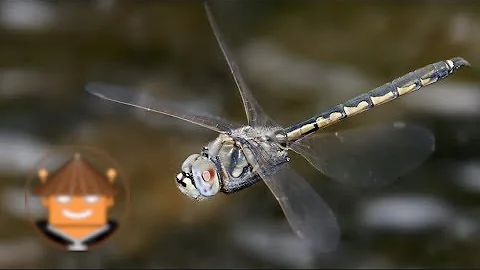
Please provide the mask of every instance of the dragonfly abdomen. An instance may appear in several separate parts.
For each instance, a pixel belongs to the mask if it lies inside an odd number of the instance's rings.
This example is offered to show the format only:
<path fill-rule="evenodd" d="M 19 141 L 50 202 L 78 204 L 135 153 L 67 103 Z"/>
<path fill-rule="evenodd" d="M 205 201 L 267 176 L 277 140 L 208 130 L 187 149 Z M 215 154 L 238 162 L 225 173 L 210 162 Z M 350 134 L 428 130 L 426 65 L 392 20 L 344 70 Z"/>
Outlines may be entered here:
<path fill-rule="evenodd" d="M 463 66 L 469 66 L 468 62 L 462 58 L 453 58 L 448 60 L 434 63 L 414 71 L 370 91 L 331 108 L 316 116 L 296 125 L 290 127 L 286 129 L 287 140 L 291 142 L 299 139 L 322 128 L 333 124 L 341 120 L 366 111 L 374 107 L 391 101 L 401 96 L 415 91 L 423 87 L 434 83 L 446 77 L 451 74 L 457 69 Z"/>

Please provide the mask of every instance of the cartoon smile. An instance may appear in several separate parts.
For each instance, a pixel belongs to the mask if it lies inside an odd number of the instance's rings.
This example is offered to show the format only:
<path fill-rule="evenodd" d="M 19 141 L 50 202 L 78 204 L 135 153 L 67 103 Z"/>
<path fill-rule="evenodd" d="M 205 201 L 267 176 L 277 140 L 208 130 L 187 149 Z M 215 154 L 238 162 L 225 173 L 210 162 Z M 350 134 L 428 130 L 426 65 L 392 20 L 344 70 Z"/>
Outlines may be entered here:
<path fill-rule="evenodd" d="M 68 210 L 64 209 L 62 212 L 62 214 L 66 217 L 70 219 L 84 219 L 92 215 L 92 210 L 90 209 L 86 210 L 82 212 L 72 212 Z"/>

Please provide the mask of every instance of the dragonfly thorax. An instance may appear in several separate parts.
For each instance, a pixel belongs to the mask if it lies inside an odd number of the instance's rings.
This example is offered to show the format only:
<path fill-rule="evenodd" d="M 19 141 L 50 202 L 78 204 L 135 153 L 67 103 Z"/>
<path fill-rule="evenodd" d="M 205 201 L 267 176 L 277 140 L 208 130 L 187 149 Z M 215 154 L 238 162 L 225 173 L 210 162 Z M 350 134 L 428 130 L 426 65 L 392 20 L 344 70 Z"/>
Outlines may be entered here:
<path fill-rule="evenodd" d="M 254 168 L 258 166 L 258 155 L 253 153 L 263 153 L 269 156 L 272 165 L 276 165 L 281 164 L 288 160 L 287 151 L 280 144 L 275 141 L 274 136 L 276 129 L 270 128 L 255 128 L 246 126 L 236 130 L 233 130 L 231 134 L 222 134 L 208 146 L 208 153 L 210 157 L 214 156 L 222 172 L 221 177 L 221 191 L 224 193 L 231 193 L 235 192 L 259 182 L 262 178 Z"/>

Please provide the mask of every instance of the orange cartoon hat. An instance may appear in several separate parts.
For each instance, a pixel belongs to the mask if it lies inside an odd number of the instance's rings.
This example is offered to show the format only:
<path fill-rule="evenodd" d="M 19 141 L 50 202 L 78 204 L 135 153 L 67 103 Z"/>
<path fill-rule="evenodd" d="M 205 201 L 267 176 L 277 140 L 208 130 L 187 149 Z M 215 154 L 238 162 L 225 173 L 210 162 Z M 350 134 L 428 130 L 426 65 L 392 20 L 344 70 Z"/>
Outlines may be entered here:
<path fill-rule="evenodd" d="M 77 152 L 73 158 L 66 163 L 61 167 L 46 181 L 47 171 L 43 170 L 39 170 L 39 175 L 42 185 L 40 185 L 33 190 L 33 194 L 44 197 L 61 194 L 81 196 L 89 194 L 100 194 L 108 197 L 112 197 L 118 193 L 118 189 L 112 184 L 116 174 L 115 170 L 111 169 L 108 170 L 106 175 L 98 173 L 96 169 L 82 158 Z"/>

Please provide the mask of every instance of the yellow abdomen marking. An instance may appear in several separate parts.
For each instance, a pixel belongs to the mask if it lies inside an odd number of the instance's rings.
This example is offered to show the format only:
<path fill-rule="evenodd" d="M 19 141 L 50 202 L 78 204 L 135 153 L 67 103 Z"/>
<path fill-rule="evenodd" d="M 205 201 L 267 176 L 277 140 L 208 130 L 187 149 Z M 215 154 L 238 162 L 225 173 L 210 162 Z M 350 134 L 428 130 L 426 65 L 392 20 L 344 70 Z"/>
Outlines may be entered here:
<path fill-rule="evenodd" d="M 399 95 L 403 95 L 415 90 L 419 88 L 415 83 L 414 84 L 403 87 L 398 87 L 397 90 L 399 94 Z"/>
<path fill-rule="evenodd" d="M 435 82 L 436 82 L 436 79 L 430 78 L 423 78 L 425 79 L 420 79 L 421 84 L 424 86 L 426 86 Z"/>
<path fill-rule="evenodd" d="M 388 93 L 382 96 L 375 97 L 373 96 L 370 97 L 372 101 L 373 105 L 379 105 L 390 101 L 394 99 L 395 98 L 395 94 L 392 92 L 388 92 Z"/>
<path fill-rule="evenodd" d="M 315 129 L 315 124 L 311 123 L 313 124 L 307 124 L 301 127 L 300 130 L 302 134 L 308 133 L 309 132 L 314 129 Z"/>
<path fill-rule="evenodd" d="M 320 117 L 316 119 L 316 122 L 319 128 L 326 126 L 332 123 L 333 122 L 335 122 L 340 119 L 343 118 L 343 114 L 339 112 L 334 112 L 330 114 L 328 118 Z"/>
<path fill-rule="evenodd" d="M 344 110 L 347 116 L 351 116 L 362 112 L 367 110 L 369 107 L 369 103 L 365 101 L 361 101 L 356 107 L 348 107 L 344 106 Z"/>

